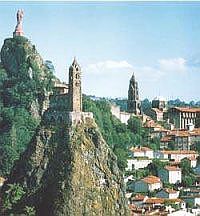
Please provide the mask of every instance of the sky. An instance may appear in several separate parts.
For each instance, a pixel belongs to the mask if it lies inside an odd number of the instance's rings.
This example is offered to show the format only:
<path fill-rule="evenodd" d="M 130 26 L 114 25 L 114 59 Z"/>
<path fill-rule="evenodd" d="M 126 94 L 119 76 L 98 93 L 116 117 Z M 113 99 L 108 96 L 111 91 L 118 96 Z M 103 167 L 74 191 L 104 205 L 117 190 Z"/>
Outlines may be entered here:
<path fill-rule="evenodd" d="M 55 67 L 56 71 L 55 75 L 63 81 L 68 82 L 68 69 L 75 55 L 82 69 L 82 77 L 83 93 L 103 97 L 127 97 L 129 81 L 133 73 L 133 71 L 138 82 L 140 98 L 145 98 L 152 99 L 157 96 L 164 96 L 167 100 L 179 98 L 186 101 L 200 100 L 200 2 L 192 3 L 156 2 L 152 3 L 148 2 L 73 2 L 0 2 L 0 42 L 2 47 L 5 38 L 12 37 L 13 32 L 16 24 L 16 14 L 17 10 L 22 8 L 24 11 L 23 28 L 25 35 L 34 45 L 44 60 L 51 60 Z"/>

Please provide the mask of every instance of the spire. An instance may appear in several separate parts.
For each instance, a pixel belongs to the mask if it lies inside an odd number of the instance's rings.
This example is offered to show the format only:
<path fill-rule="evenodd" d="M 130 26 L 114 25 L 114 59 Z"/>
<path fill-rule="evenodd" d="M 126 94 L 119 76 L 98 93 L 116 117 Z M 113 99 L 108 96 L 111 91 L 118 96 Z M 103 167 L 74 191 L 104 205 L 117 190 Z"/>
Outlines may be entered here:
<path fill-rule="evenodd" d="M 133 73 L 130 81 L 135 81 L 135 76 L 133 71 Z"/>
<path fill-rule="evenodd" d="M 75 71 L 81 70 L 80 66 L 77 61 L 76 57 L 74 57 L 72 64 L 70 67 L 71 68 L 77 70 Z"/>
<path fill-rule="evenodd" d="M 74 57 L 73 61 L 72 66 L 79 66 L 79 65 L 75 56 Z"/>

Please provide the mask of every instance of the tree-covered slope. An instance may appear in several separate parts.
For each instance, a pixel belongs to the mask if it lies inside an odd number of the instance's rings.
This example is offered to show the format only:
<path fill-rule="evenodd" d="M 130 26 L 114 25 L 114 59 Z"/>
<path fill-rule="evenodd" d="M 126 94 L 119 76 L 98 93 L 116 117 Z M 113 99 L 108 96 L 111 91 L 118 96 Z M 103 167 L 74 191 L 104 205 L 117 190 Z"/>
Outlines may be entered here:
<path fill-rule="evenodd" d="M 139 144 L 140 135 L 137 133 L 133 133 L 133 131 L 129 129 L 129 126 L 122 123 L 115 117 L 112 115 L 109 102 L 105 100 L 98 100 L 94 101 L 89 98 L 90 97 L 85 96 L 83 102 L 83 108 L 84 110 L 89 112 L 93 112 L 95 119 L 96 122 L 99 127 L 104 138 L 110 147 L 112 148 L 118 159 L 118 166 L 123 170 L 126 166 L 129 149 L 132 146 Z"/>

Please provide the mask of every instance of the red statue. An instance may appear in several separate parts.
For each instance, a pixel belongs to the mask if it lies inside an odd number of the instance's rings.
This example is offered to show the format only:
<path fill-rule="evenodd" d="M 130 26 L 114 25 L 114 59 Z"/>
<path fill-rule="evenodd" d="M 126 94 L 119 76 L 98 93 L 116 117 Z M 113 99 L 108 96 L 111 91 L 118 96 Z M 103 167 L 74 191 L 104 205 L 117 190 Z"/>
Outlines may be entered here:
<path fill-rule="evenodd" d="M 15 30 L 13 34 L 15 36 L 23 36 L 24 35 L 22 27 L 22 21 L 24 14 L 23 10 L 18 10 L 17 13 L 17 24 Z"/>

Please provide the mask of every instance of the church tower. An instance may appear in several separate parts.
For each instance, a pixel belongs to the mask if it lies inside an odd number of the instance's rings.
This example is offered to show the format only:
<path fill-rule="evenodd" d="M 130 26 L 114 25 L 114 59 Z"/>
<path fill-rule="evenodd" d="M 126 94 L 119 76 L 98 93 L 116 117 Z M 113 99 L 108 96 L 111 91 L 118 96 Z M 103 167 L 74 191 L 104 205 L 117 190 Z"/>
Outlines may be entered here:
<path fill-rule="evenodd" d="M 138 86 L 138 84 L 135 79 L 134 72 L 130 80 L 128 94 L 128 99 L 127 108 L 129 113 L 134 113 L 136 115 L 140 115 L 141 113 L 141 103 L 139 99 Z"/>
<path fill-rule="evenodd" d="M 81 112 L 82 110 L 82 99 L 81 82 L 81 69 L 78 63 L 77 62 L 76 58 L 74 58 L 73 62 L 69 69 L 69 105 L 70 107 L 69 111 Z"/>

